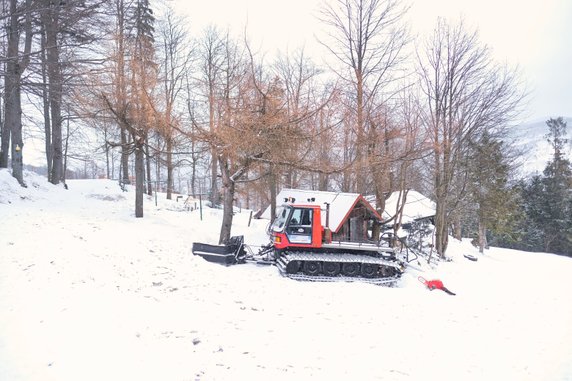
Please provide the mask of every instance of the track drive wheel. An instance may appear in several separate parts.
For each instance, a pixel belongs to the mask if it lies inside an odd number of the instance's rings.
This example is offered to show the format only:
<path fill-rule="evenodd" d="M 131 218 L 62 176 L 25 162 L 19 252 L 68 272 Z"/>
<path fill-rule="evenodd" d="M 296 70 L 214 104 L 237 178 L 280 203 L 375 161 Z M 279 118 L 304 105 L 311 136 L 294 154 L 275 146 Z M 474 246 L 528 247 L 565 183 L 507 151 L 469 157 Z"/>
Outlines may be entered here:
<path fill-rule="evenodd" d="M 297 273 L 300 269 L 301 265 L 300 261 L 294 260 L 289 262 L 288 262 L 286 266 L 286 273 L 289 274 L 293 274 Z"/>
<path fill-rule="evenodd" d="M 315 261 L 304 261 L 302 265 L 302 269 L 305 274 L 311 276 L 315 276 L 321 273 L 322 269 L 322 267 L 321 262 Z"/>
<path fill-rule="evenodd" d="M 324 274 L 324 275 L 332 277 L 336 276 L 340 273 L 341 269 L 341 265 L 337 262 L 324 262 L 322 266 L 322 270 Z"/>
<path fill-rule="evenodd" d="M 348 262 L 342 264 L 342 268 L 341 270 L 343 275 L 348 276 L 356 276 L 358 275 L 360 271 L 360 267 L 359 263 L 355 262 Z"/>
<path fill-rule="evenodd" d="M 374 264 L 367 263 L 363 263 L 361 266 L 361 275 L 366 278 L 372 278 L 377 274 L 378 270 L 378 265 Z"/>
<path fill-rule="evenodd" d="M 383 277 L 390 277 L 395 275 L 396 274 L 396 270 L 393 268 L 385 266 L 382 266 L 381 269 L 381 273 Z"/>

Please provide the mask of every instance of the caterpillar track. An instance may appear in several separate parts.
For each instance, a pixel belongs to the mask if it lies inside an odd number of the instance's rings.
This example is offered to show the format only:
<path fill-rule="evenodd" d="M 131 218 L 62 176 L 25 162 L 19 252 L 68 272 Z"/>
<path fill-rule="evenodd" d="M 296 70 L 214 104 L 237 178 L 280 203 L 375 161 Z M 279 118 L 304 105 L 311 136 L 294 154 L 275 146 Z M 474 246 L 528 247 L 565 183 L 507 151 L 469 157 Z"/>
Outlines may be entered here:
<path fill-rule="evenodd" d="M 384 285 L 390 285 L 396 282 L 401 276 L 403 272 L 403 267 L 398 261 L 351 253 L 328 253 L 302 252 L 283 252 L 278 255 L 276 264 L 282 275 L 292 279 L 303 281 L 309 281 L 330 282 L 334 281 L 357 282 Z"/>

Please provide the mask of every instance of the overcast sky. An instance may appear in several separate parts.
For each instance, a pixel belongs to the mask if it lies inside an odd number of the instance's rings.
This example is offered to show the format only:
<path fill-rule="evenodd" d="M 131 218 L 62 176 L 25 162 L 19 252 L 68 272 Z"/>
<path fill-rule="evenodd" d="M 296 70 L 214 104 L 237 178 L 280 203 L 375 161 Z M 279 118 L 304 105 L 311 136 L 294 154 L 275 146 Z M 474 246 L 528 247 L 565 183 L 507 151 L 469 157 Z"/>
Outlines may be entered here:
<path fill-rule="evenodd" d="M 482 42 L 491 47 L 497 60 L 520 66 L 531 93 L 531 97 L 527 111 L 522 117 L 524 121 L 544 120 L 548 117 L 572 116 L 572 42 L 572 0 L 410 0 L 411 8 L 408 15 L 412 32 L 421 36 L 432 29 L 438 16 L 456 20 L 463 17 L 468 26 L 478 28 Z M 320 34 L 320 26 L 315 17 L 321 0 L 213 0 L 201 1 L 175 0 L 178 9 L 182 9 L 189 19 L 192 31 L 196 33 L 211 23 L 238 34 L 246 29 L 250 40 L 264 52 L 273 53 L 279 50 L 283 52 L 305 46 L 306 53 L 320 55 L 315 36 Z"/>

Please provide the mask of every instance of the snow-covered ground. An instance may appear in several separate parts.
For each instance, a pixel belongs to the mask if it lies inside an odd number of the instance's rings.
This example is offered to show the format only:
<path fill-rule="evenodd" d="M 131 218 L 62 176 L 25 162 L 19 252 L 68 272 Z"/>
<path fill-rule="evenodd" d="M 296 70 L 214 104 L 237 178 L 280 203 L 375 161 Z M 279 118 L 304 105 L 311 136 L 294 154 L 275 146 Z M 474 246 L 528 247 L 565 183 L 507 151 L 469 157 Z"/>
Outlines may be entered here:
<path fill-rule="evenodd" d="M 453 260 L 433 268 L 422 266 L 423 273 L 410 268 L 395 288 L 356 283 L 308 283 L 282 278 L 274 267 L 251 265 L 225 267 L 205 262 L 191 254 L 192 241 L 217 242 L 221 211 L 204 208 L 202 222 L 199 211 L 187 211 L 180 202 L 149 198 L 145 202 L 145 218 L 134 219 L 134 192 L 122 192 L 116 183 L 106 180 L 69 180 L 69 190 L 47 184 L 44 179 L 27 173 L 28 189 L 20 188 L 7 170 L 0 170 L 0 380 L 12 381 L 247 380 L 572 380 L 572 258 L 492 248 L 476 262 L 467 260 L 462 254 L 479 255 L 467 242 L 452 242 L 449 253 Z M 244 234 L 248 244 L 264 244 L 266 221 L 256 220 L 248 228 L 248 211 L 236 213 L 233 234 Z M 417 279 L 420 274 L 427 279 L 440 278 L 457 296 L 425 289 Z"/>

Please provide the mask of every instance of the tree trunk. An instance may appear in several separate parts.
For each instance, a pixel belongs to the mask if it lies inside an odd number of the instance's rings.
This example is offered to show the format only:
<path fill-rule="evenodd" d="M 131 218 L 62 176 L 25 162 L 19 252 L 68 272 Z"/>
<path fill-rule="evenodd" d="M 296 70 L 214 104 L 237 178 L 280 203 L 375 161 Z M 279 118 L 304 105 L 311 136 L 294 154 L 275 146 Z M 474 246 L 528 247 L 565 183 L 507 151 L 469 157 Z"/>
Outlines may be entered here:
<path fill-rule="evenodd" d="M 276 201 L 277 195 L 277 191 L 276 176 L 274 172 L 274 166 L 271 165 L 270 175 L 269 179 L 270 191 L 270 201 L 271 209 L 270 207 L 271 216 L 270 221 L 274 221 L 274 220 L 276 216 L 276 210 L 277 206 Z"/>
<path fill-rule="evenodd" d="M 217 170 L 218 164 L 218 158 L 215 150 L 211 148 L 211 168 L 210 191 L 210 196 L 209 198 L 213 207 L 220 202 L 219 192 L 218 187 L 218 168 Z"/>
<path fill-rule="evenodd" d="M 120 123 L 121 133 L 120 131 L 121 141 L 121 175 L 120 173 L 121 179 L 121 183 L 126 184 L 130 184 L 129 171 L 129 147 L 127 130 L 123 123 Z"/>
<path fill-rule="evenodd" d="M 21 106 L 21 94 L 19 65 L 11 60 L 6 64 L 7 70 L 5 80 L 6 101 L 5 108 L 5 122 L 10 130 L 11 144 L 10 153 L 12 160 L 11 164 L 13 177 L 15 177 L 21 185 L 24 185 L 23 176 L 23 145 L 22 132 L 21 115 L 22 111 Z"/>
<path fill-rule="evenodd" d="M 235 190 L 235 182 L 230 176 L 228 165 L 225 160 L 219 159 L 221 171 L 223 188 L 223 219 L 219 239 L 219 244 L 225 244 L 230 240 L 233 217 L 233 206 Z"/>
<path fill-rule="evenodd" d="M 44 118 L 45 127 L 44 125 L 45 148 L 47 171 L 48 177 L 48 181 L 51 182 L 53 158 L 53 151 L 51 141 L 52 137 L 51 130 L 51 120 L 49 114 L 50 113 L 49 102 L 47 98 L 47 92 L 44 85 Z"/>
<path fill-rule="evenodd" d="M 147 192 L 148 195 L 151 196 L 153 195 L 153 186 L 151 178 L 151 157 L 149 151 L 149 144 L 145 144 L 145 159 L 144 159 L 146 167 Z M 159 185 L 158 181 L 155 186 L 156 189 L 158 189 Z M 159 177 L 155 180 L 159 181 Z"/>
<path fill-rule="evenodd" d="M 15 85 L 15 81 L 19 80 L 19 73 L 16 60 L 17 60 L 19 35 L 17 27 L 17 16 L 15 15 L 16 9 L 16 0 L 11 0 L 10 5 L 10 9 L 11 15 L 10 22 L 7 27 L 7 60 L 5 66 L 6 72 L 4 78 L 4 91 L 5 95 L 4 100 L 5 119 L 2 128 L 0 148 L 0 168 L 8 168 L 8 163 L 10 147 L 11 134 L 16 117 L 17 110 L 15 110 L 16 102 L 15 96 L 17 90 Z"/>
<path fill-rule="evenodd" d="M 351 162 L 350 135 L 350 126 L 344 126 L 343 152 L 343 164 L 345 168 Z M 351 168 L 347 168 L 343 170 L 342 176 L 342 180 L 341 191 L 344 192 L 350 192 L 352 183 L 352 172 Z"/>
<path fill-rule="evenodd" d="M 174 180 L 173 177 L 174 166 L 173 165 L 173 156 L 172 152 L 173 148 L 173 140 L 170 132 L 166 139 L 166 157 L 167 179 L 167 193 L 166 198 L 170 200 L 172 199 L 173 187 Z"/>
<path fill-rule="evenodd" d="M 197 162 L 194 157 L 195 147 L 194 143 L 192 143 L 191 147 L 193 152 L 192 159 L 191 171 L 190 188 L 188 191 L 190 191 L 192 196 L 196 197 L 197 194 L 196 189 L 196 180 L 197 174 L 196 176 L 197 168 Z"/>
<path fill-rule="evenodd" d="M 20 34 L 19 14 L 17 11 L 17 0 L 10 0 L 10 17 L 7 28 L 7 49 L 5 83 L 5 119 L 6 127 L 10 132 L 9 136 L 3 132 L 2 137 L 2 148 L 3 156 L 1 162 L 7 166 L 8 158 L 8 149 L 11 140 L 12 173 L 13 177 L 17 179 L 21 186 L 25 186 L 23 179 L 23 153 L 22 124 L 21 118 L 22 114 L 21 99 L 21 77 L 23 72 L 29 63 L 31 46 L 31 0 L 26 0 L 25 19 L 25 45 L 23 54 L 20 56 L 19 48 Z"/>
<path fill-rule="evenodd" d="M 52 161 L 52 170 L 50 179 L 53 184 L 57 184 L 63 181 L 63 167 L 62 122 L 61 108 L 62 100 L 62 77 L 59 58 L 59 50 L 57 36 L 59 25 L 59 5 L 52 5 L 51 2 L 44 13 L 43 11 L 42 20 L 45 28 L 46 38 L 46 51 L 48 82 L 48 93 L 50 106 L 52 134 L 52 148 L 53 152 Z"/>
<path fill-rule="evenodd" d="M 4 101 L 3 94 L 0 93 L 0 168 L 5 168 L 3 167 L 2 166 L 2 154 L 3 154 L 1 142 L 3 141 L 4 128 L 5 124 L 3 119 L 2 119 L 4 114 L 3 111 Z"/>
<path fill-rule="evenodd" d="M 105 148 L 106 168 L 106 178 L 108 179 L 112 178 L 112 174 L 110 170 L 110 148 L 108 143 L 107 142 L 107 129 L 104 130 Z"/>
<path fill-rule="evenodd" d="M 408 189 L 400 190 L 398 200 L 396 207 L 395 218 L 393 228 L 392 248 L 393 246 L 394 248 L 397 243 L 398 232 L 402 225 L 403 214 L 404 210 L 407 200 Z M 404 183 L 401 183 L 402 187 L 404 186 Z"/>
<path fill-rule="evenodd" d="M 18 65 L 10 61 L 7 63 L 7 72 L 5 82 L 6 95 L 5 122 L 10 127 L 11 143 L 10 153 L 12 160 L 11 164 L 12 170 L 12 174 L 22 186 L 24 186 L 23 175 L 23 145 L 22 132 L 21 115 L 22 111 L 21 106 L 21 98 L 20 75 L 18 71 Z"/>
<path fill-rule="evenodd" d="M 8 168 L 8 155 L 10 144 L 10 127 L 5 118 L 1 126 L 0 138 L 1 136 L 0 145 L 0 168 Z M 3 101 L 4 103 L 4 111 L 6 108 L 7 96 L 5 96 Z"/>
<path fill-rule="evenodd" d="M 445 207 L 443 202 L 438 201 L 436 206 L 435 225 L 435 248 L 439 256 L 442 258 L 444 257 L 448 242 L 447 227 L 446 212 Z"/>
<path fill-rule="evenodd" d="M 462 238 L 462 225 L 460 216 L 456 212 L 453 218 L 453 237 L 458 240 L 460 241 Z"/>
<path fill-rule="evenodd" d="M 145 171 L 144 164 L 144 148 L 142 144 L 136 142 L 135 151 L 135 184 L 136 182 L 135 191 L 135 217 L 139 218 L 143 217 L 144 186 Z M 142 140 L 142 138 L 138 137 L 138 140 Z"/>
<path fill-rule="evenodd" d="M 70 132 L 70 128 L 69 113 L 66 125 L 66 136 L 64 145 L 63 150 L 63 155 L 62 176 L 62 181 L 65 185 L 66 178 L 67 168 L 67 163 L 69 144 Z M 93 175 L 94 179 L 96 174 L 94 171 Z"/>
<path fill-rule="evenodd" d="M 479 251 L 482 255 L 484 253 L 484 249 L 488 246 L 486 235 L 487 230 L 486 225 L 483 221 L 479 221 L 478 232 Z"/>
<path fill-rule="evenodd" d="M 214 64 L 210 55 L 207 64 L 208 90 L 209 124 L 209 131 L 214 134 L 217 128 L 215 117 L 216 117 L 215 110 L 216 112 L 215 83 L 214 73 L 215 69 Z M 218 176 L 219 159 L 218 154 L 215 148 L 211 147 L 210 154 L 211 152 L 210 185 L 210 195 L 209 199 L 213 207 L 220 202 L 220 199 L 218 187 Z M 222 172 L 223 163 L 220 163 L 221 169 Z M 209 49 L 213 47 L 210 45 Z"/>
<path fill-rule="evenodd" d="M 328 174 L 319 173 L 318 176 L 318 190 L 321 191 L 328 191 L 328 188 L 329 178 Z"/>
<path fill-rule="evenodd" d="M 117 23 L 116 31 L 117 35 L 115 40 L 117 52 L 116 61 L 117 79 L 115 82 L 115 95 L 117 104 L 116 108 L 120 114 L 127 114 L 127 87 L 125 71 L 126 71 L 125 57 L 127 56 L 125 45 L 125 10 L 123 1 L 116 1 Z M 130 184 L 129 171 L 129 159 L 130 151 L 128 127 L 123 121 L 118 121 L 120 132 L 121 151 L 119 180 L 123 184 Z"/>
<path fill-rule="evenodd" d="M 356 192 L 365 195 L 367 190 L 366 187 L 367 184 L 366 179 L 366 155 L 365 144 L 364 113 L 363 74 L 359 68 L 356 71 L 357 101 L 357 126 L 356 149 L 355 147 L 356 155 L 356 162 L 358 167 L 355 171 L 356 175 Z"/>
<path fill-rule="evenodd" d="M 51 182 L 53 158 L 52 139 L 50 111 L 48 83 L 47 70 L 46 45 L 46 41 L 45 30 L 41 37 L 41 41 L 42 47 L 41 51 L 42 57 L 42 78 L 43 82 L 42 89 L 43 106 L 44 126 L 45 147 L 48 181 Z"/>

